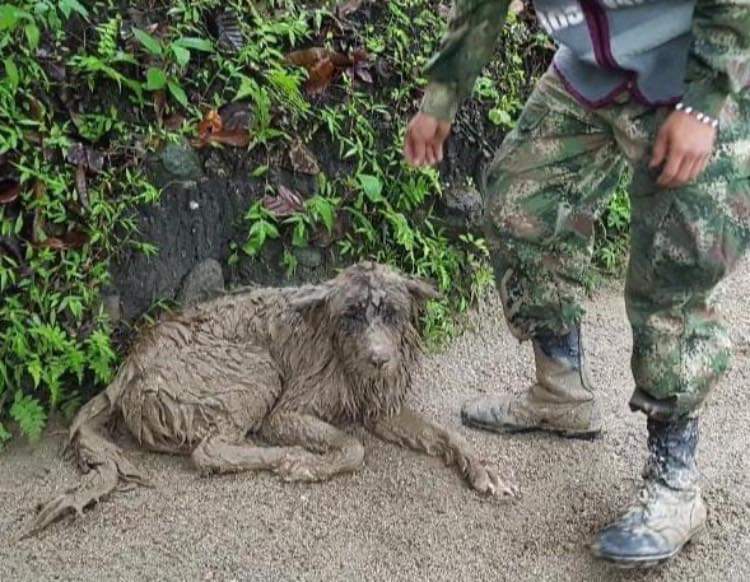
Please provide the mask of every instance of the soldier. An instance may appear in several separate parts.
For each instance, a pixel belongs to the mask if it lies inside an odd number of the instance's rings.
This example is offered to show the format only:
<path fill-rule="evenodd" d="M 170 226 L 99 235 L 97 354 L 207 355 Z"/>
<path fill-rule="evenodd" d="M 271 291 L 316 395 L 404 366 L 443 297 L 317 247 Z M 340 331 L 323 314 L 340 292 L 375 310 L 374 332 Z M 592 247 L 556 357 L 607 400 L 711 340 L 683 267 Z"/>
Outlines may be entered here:
<path fill-rule="evenodd" d="M 750 242 L 750 94 L 744 90 L 750 79 L 750 0 L 535 0 L 537 19 L 559 45 L 552 65 L 538 83 L 512 132 L 506 137 L 489 168 L 484 186 L 486 235 L 491 247 L 496 281 L 510 328 L 517 339 L 533 341 L 537 381 L 520 398 L 497 393 L 465 404 L 461 419 L 469 426 L 500 432 L 543 430 L 567 437 L 593 437 L 602 430 L 597 394 L 587 372 L 580 332 L 582 283 L 591 255 L 594 224 L 619 180 L 625 163 L 631 165 L 631 252 L 626 285 L 626 306 L 633 334 L 632 370 L 636 386 L 629 407 L 646 414 L 649 456 L 639 497 L 626 513 L 599 533 L 593 545 L 594 555 L 622 566 L 649 566 L 672 557 L 706 525 L 695 459 L 701 406 L 730 363 L 729 337 L 713 307 L 713 289 L 734 267 Z M 457 0 L 440 51 L 427 65 L 428 84 L 420 111 L 408 125 L 404 156 L 414 166 L 438 163 L 459 103 L 472 92 L 474 81 L 491 55 L 511 2 L 500 0 Z"/>

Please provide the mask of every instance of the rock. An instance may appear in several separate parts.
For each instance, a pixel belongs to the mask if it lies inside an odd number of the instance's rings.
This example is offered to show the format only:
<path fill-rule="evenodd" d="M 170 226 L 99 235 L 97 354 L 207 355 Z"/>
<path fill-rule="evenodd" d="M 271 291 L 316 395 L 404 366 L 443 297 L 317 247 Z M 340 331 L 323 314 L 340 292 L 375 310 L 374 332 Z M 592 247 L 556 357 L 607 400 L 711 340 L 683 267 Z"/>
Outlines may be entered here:
<path fill-rule="evenodd" d="M 178 302 L 184 305 L 189 305 L 208 300 L 220 294 L 224 291 L 224 280 L 221 265 L 217 260 L 210 258 L 197 264 L 185 278 L 179 291 L 177 297 Z"/>
<path fill-rule="evenodd" d="M 203 172 L 200 160 L 196 152 L 187 143 L 170 143 L 162 151 L 160 157 L 161 162 L 165 170 L 174 177 L 183 180 L 198 180 L 203 177 Z"/>
<path fill-rule="evenodd" d="M 441 208 L 440 216 L 449 236 L 455 238 L 467 232 L 475 234 L 481 234 L 482 209 L 483 205 L 480 193 L 474 188 L 467 185 L 446 190 L 439 204 Z"/>
<path fill-rule="evenodd" d="M 321 251 L 314 247 L 303 247 L 301 248 L 295 248 L 293 253 L 300 265 L 311 269 L 315 269 L 321 266 L 323 262 L 323 255 Z"/>
<path fill-rule="evenodd" d="M 115 324 L 119 322 L 122 316 L 122 311 L 120 298 L 119 294 L 106 294 L 101 297 L 102 308 L 109 318 L 111 324 Z"/>

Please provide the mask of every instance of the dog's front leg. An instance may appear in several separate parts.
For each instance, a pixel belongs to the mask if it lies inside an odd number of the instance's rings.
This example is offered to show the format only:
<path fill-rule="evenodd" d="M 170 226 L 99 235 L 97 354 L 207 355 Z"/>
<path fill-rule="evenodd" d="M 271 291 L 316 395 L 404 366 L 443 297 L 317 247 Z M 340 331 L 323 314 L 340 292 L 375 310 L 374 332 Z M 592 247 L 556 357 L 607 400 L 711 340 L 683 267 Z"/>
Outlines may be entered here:
<path fill-rule="evenodd" d="M 369 430 L 384 440 L 434 456 L 441 456 L 447 464 L 455 466 L 469 483 L 472 488 L 482 493 L 509 495 L 516 495 L 516 489 L 512 482 L 501 480 L 495 471 L 489 468 L 485 464 L 471 449 L 468 443 L 456 432 L 438 426 L 410 410 L 404 408 L 397 415 L 380 419 L 368 425 Z"/>
<path fill-rule="evenodd" d="M 300 446 L 307 450 L 298 455 L 291 455 L 274 471 L 284 479 L 292 481 L 324 481 L 340 473 L 352 472 L 360 468 L 364 461 L 364 447 L 357 438 L 311 415 L 287 412 L 276 412 L 265 420 L 260 432 L 262 437 L 275 445 Z"/>

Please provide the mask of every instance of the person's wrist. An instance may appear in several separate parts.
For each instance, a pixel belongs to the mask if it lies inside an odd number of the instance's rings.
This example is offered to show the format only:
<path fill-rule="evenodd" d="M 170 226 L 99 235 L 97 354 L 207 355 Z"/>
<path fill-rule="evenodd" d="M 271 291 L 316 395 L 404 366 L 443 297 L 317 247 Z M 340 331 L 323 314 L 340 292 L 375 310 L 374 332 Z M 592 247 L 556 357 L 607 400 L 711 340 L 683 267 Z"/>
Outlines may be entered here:
<path fill-rule="evenodd" d="M 675 105 L 675 111 L 681 112 L 685 114 L 689 115 L 698 121 L 715 129 L 718 129 L 719 125 L 719 120 L 705 113 L 698 111 L 691 106 L 687 105 L 682 102 L 680 102 Z"/>

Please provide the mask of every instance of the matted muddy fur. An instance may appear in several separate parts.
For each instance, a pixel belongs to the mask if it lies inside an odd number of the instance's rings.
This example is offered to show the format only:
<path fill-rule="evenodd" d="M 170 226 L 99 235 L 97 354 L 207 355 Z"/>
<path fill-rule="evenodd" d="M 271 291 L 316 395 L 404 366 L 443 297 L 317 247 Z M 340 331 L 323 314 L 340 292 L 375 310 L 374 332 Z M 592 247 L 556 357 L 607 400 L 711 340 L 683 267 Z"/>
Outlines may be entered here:
<path fill-rule="evenodd" d="M 141 446 L 159 452 L 190 455 L 195 466 L 205 474 L 267 469 L 291 481 L 321 481 L 362 467 L 365 453 L 361 441 L 340 428 L 358 423 L 382 439 L 440 457 L 457 468 L 473 489 L 490 494 L 514 495 L 514 489 L 483 463 L 456 432 L 435 425 L 403 406 L 421 349 L 416 324 L 421 306 L 436 293 L 427 283 L 407 277 L 386 266 L 366 263 L 345 269 L 339 276 L 323 284 L 296 288 L 271 288 L 233 293 L 189 309 L 156 325 L 137 342 L 111 385 L 81 408 L 70 427 L 70 443 L 85 477 L 80 486 L 43 505 L 28 534 L 39 531 L 67 512 L 79 512 L 126 483 L 147 484 L 145 479 L 106 436 L 106 423 L 117 413 Z M 268 446 L 253 444 L 254 437 Z"/>

